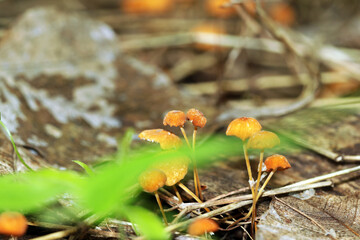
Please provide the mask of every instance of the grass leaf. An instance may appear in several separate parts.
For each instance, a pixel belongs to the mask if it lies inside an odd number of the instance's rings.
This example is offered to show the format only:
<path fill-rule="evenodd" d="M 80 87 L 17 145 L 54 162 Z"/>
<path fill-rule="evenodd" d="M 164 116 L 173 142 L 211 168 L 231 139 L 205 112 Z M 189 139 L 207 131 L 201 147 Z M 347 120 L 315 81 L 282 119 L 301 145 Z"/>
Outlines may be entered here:
<path fill-rule="evenodd" d="M 128 206 L 125 214 L 130 221 L 135 224 L 137 229 L 145 238 L 150 240 L 154 239 L 169 239 L 169 235 L 165 230 L 164 226 L 160 218 L 150 211 L 144 208 L 137 206 Z"/>
<path fill-rule="evenodd" d="M 94 175 L 94 171 L 86 164 L 78 160 L 74 160 L 72 161 L 82 167 L 89 176 L 93 176 Z"/>
<path fill-rule="evenodd" d="M 18 211 L 26 213 L 35 211 L 53 202 L 63 193 L 72 193 L 77 191 L 79 183 L 84 180 L 76 173 L 69 171 L 60 171 L 48 169 L 42 171 L 21 173 L 14 175 L 8 175 L 0 177 L 0 211 Z"/>

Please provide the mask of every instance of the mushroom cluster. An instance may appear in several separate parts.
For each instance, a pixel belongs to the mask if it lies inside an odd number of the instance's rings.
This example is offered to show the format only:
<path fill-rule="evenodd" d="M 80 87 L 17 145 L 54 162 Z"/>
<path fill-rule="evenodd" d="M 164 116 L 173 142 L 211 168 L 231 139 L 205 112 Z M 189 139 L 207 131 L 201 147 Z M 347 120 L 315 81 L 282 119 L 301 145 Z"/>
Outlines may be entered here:
<path fill-rule="evenodd" d="M 175 158 L 168 159 L 157 162 L 152 165 L 150 170 L 148 170 L 141 175 L 139 179 L 140 184 L 146 192 L 154 193 L 157 199 L 159 206 L 164 218 L 164 221 L 167 225 L 167 221 L 163 211 L 157 190 L 165 185 L 168 186 L 173 187 L 174 191 L 180 202 L 182 202 L 182 198 L 176 187 L 176 185 L 180 187 L 198 202 L 202 204 L 202 199 L 201 186 L 196 163 L 194 151 L 195 151 L 197 130 L 205 126 L 207 120 L 203 114 L 198 109 L 191 109 L 185 114 L 184 112 L 177 110 L 172 110 L 166 114 L 163 120 L 163 125 L 173 127 L 179 127 L 187 145 L 192 150 L 191 159 L 193 164 L 194 174 L 194 178 L 195 194 L 180 182 L 186 175 L 188 171 L 188 166 L 190 162 L 190 158 L 187 156 L 181 155 Z M 140 139 L 152 142 L 159 143 L 161 149 L 167 152 L 172 151 L 176 151 L 182 144 L 181 139 L 176 135 L 168 131 L 161 129 L 151 129 L 143 131 L 138 135 Z M 184 126 L 187 121 L 191 122 L 194 128 L 192 141 L 191 145 L 185 131 Z M 210 210 L 205 207 L 206 212 Z M 165 178 L 161 177 L 163 174 Z"/>
<path fill-rule="evenodd" d="M 253 203 L 252 208 L 246 216 L 236 221 L 235 223 L 252 216 L 252 227 L 253 231 L 256 231 L 256 225 L 255 221 L 256 213 L 256 204 L 270 179 L 277 170 L 284 170 L 291 167 L 287 160 L 284 156 L 276 154 L 266 158 L 265 162 L 263 161 L 265 149 L 270 149 L 280 144 L 280 140 L 275 133 L 268 131 L 261 130 L 262 128 L 261 124 L 256 119 L 249 117 L 242 117 L 234 120 L 229 124 L 226 133 L 226 135 L 239 137 L 243 142 L 243 148 L 246 165 L 249 178 L 249 185 L 252 193 Z M 248 149 L 256 149 L 260 150 L 259 164 L 257 170 L 258 174 L 255 182 L 253 178 L 251 166 L 248 155 Z M 261 176 L 263 172 L 270 173 L 260 189 L 259 188 L 261 180 Z"/>
<path fill-rule="evenodd" d="M 176 157 L 159 161 L 151 165 L 151 169 L 143 173 L 139 178 L 140 184 L 146 192 L 154 193 L 163 216 L 165 224 L 168 224 L 161 204 L 158 189 L 166 185 L 172 187 L 180 202 L 182 202 L 182 198 L 176 187 L 178 186 L 195 199 L 197 202 L 202 203 L 202 199 L 201 186 L 195 159 L 196 139 L 198 129 L 203 128 L 206 124 L 207 120 L 203 114 L 198 109 L 190 109 L 187 113 L 177 110 L 172 110 L 165 115 L 163 122 L 164 126 L 179 127 L 186 143 L 191 152 L 190 156 L 176 154 Z M 265 149 L 270 149 L 280 144 L 280 138 L 274 133 L 269 131 L 263 130 L 261 125 L 256 119 L 249 117 L 242 117 L 234 120 L 229 124 L 225 134 L 229 136 L 234 136 L 242 140 L 245 161 L 248 174 L 249 184 L 251 191 L 253 200 L 253 204 L 248 214 L 244 217 L 235 221 L 230 227 L 242 220 L 251 217 L 252 225 L 252 232 L 256 231 L 256 205 L 266 186 L 276 171 L 281 171 L 291 167 L 285 156 L 276 154 L 268 157 L 264 160 Z M 139 135 L 140 139 L 158 143 L 163 151 L 159 154 L 159 158 L 164 159 L 161 154 L 166 154 L 172 151 L 177 151 L 182 144 L 182 140 L 176 135 L 168 131 L 161 129 L 151 129 L 142 131 Z M 195 225 L 189 227 L 189 233 L 193 235 L 199 235 L 217 230 L 217 223 L 209 219 L 204 219 Z M 194 171 L 194 182 L 195 194 L 180 182 L 187 175 L 189 162 L 192 162 Z M 252 169 L 248 154 L 249 149 L 260 150 L 259 161 L 256 179 L 253 178 Z M 191 122 L 194 127 L 191 144 L 188 138 L 184 126 L 187 121 Z M 261 186 L 262 178 L 269 175 Z M 207 207 L 203 209 L 210 211 Z M 208 223 L 210 227 L 205 227 Z"/>

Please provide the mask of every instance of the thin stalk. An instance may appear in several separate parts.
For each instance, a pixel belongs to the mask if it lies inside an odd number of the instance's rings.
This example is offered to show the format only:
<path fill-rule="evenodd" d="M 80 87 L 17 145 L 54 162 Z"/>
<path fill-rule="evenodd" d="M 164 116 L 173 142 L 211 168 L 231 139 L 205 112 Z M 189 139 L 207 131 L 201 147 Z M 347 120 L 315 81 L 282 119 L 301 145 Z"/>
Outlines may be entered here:
<path fill-rule="evenodd" d="M 188 139 L 185 131 L 183 127 L 180 127 L 182 134 L 183 135 L 188 147 L 189 147 L 190 150 L 191 148 L 191 146 Z"/>
<path fill-rule="evenodd" d="M 203 203 L 196 195 L 183 184 L 180 182 L 178 183 L 177 183 L 180 188 L 181 188 L 192 197 L 199 203 Z M 211 211 L 207 208 L 203 208 L 208 212 L 209 212 Z"/>
<path fill-rule="evenodd" d="M 154 192 L 154 193 L 158 204 L 164 220 L 165 225 L 168 226 L 168 222 L 163 208 L 159 195 L 157 191 Z"/>
<path fill-rule="evenodd" d="M 266 185 L 267 185 L 273 175 L 276 171 L 277 170 L 273 170 L 268 176 L 261 189 L 260 189 L 258 194 L 256 195 L 255 202 L 257 202 L 264 190 Z M 237 220 L 229 226 L 227 227 L 229 228 L 233 226 L 239 222 L 250 217 L 250 216 L 253 212 L 254 206 L 255 205 L 253 204 L 246 216 L 243 217 Z M 254 201 L 252 202 L 254 203 Z"/>
<path fill-rule="evenodd" d="M 196 138 L 197 132 L 197 127 L 195 127 L 193 133 L 192 146 L 193 154 L 193 158 L 194 176 L 194 185 L 196 186 L 195 189 L 195 193 L 202 201 L 203 199 L 201 188 L 201 185 L 199 175 L 198 173 L 196 160 L 195 155 Z"/>
<path fill-rule="evenodd" d="M 257 195 L 260 183 L 260 180 L 262 172 L 263 159 L 264 155 L 264 151 L 262 148 L 260 155 L 259 165 L 258 174 L 256 185 L 255 190 L 256 195 Z"/>
<path fill-rule="evenodd" d="M 251 168 L 250 162 L 248 156 L 247 149 L 247 145 L 244 141 L 243 145 L 244 155 L 246 163 L 249 179 L 249 185 L 251 190 L 253 201 L 254 202 L 255 202 L 256 194 L 254 191 L 254 187 L 252 185 L 253 180 Z M 253 228 L 253 223 L 251 224 L 252 228 Z M 252 212 L 251 210 L 250 212 Z"/>
<path fill-rule="evenodd" d="M 260 156 L 258 170 L 258 175 L 255 188 L 255 198 L 253 200 L 252 216 L 251 225 L 255 230 L 255 234 L 257 230 L 256 227 L 255 219 L 256 217 L 256 205 L 257 203 L 256 198 L 258 194 L 258 190 L 260 182 L 262 170 L 263 161 L 264 153 L 264 149 L 262 149 L 260 153 Z"/>
<path fill-rule="evenodd" d="M 179 200 L 180 203 L 184 202 L 183 201 L 180 194 L 175 185 L 173 185 L 173 188 L 176 195 Z"/>
<path fill-rule="evenodd" d="M 256 197 L 256 200 L 255 201 L 257 202 L 264 190 L 266 186 L 276 171 L 278 169 L 274 169 L 268 176 L 264 183 L 259 191 L 259 192 Z"/>
<path fill-rule="evenodd" d="M 245 160 L 247 168 L 249 179 L 249 187 L 250 187 L 253 198 L 254 199 L 255 199 L 255 195 L 254 188 L 255 187 L 251 186 L 250 182 L 254 181 L 253 180 L 251 168 L 249 158 L 248 159 L 247 147 L 245 143 L 244 142 L 243 147 Z"/>

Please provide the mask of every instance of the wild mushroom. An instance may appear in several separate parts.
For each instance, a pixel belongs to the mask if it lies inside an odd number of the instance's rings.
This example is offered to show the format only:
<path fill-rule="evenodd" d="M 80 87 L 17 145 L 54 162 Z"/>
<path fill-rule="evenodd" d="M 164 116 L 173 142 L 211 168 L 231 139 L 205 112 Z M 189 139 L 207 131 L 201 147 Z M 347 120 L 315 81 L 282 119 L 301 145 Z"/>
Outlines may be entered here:
<path fill-rule="evenodd" d="M 203 113 L 196 109 L 193 108 L 189 110 L 188 111 L 186 115 L 186 119 L 192 123 L 194 127 L 192 143 L 192 148 L 193 152 L 195 152 L 196 140 L 197 129 L 199 128 L 203 128 L 206 124 L 207 120 Z M 193 156 L 194 177 L 195 194 L 202 200 L 203 200 L 202 194 L 201 191 L 201 185 L 198 173 L 196 161 L 195 157 Z"/>
<path fill-rule="evenodd" d="M 266 172 L 270 172 L 270 173 L 265 181 L 258 194 L 257 195 L 256 201 L 258 200 L 265 188 L 265 187 L 268 183 L 276 171 L 282 171 L 292 167 L 291 166 L 288 161 L 286 157 L 282 155 L 276 154 L 266 158 L 266 159 L 264 163 L 266 167 Z"/>
<path fill-rule="evenodd" d="M 261 150 L 258 168 L 258 174 L 256 182 L 255 190 L 254 191 L 255 193 L 253 197 L 253 209 L 252 221 L 254 227 L 254 223 L 256 211 L 256 198 L 258 191 L 260 181 L 261 177 L 263 160 L 264 153 L 264 149 L 272 148 L 280 144 L 280 140 L 276 134 L 272 132 L 268 131 L 259 131 L 250 137 L 247 143 L 247 148 L 250 149 L 259 149 Z"/>
<path fill-rule="evenodd" d="M 0 216 L 0 234 L 17 237 L 23 236 L 26 232 L 28 224 L 27 223 L 27 219 L 21 213 L 15 212 L 3 212 Z"/>
<path fill-rule="evenodd" d="M 188 228 L 188 234 L 195 236 L 200 236 L 207 233 L 211 232 L 215 232 L 219 230 L 219 226 L 217 222 L 211 219 L 207 218 L 200 218 L 202 219 L 198 219 L 191 223 Z"/>
<path fill-rule="evenodd" d="M 162 161 L 155 163 L 152 167 L 156 169 L 158 169 L 164 172 L 167 178 L 165 185 L 169 186 L 173 186 L 177 185 L 181 188 L 198 202 L 201 203 L 203 202 L 190 190 L 183 184 L 182 185 L 181 181 L 186 175 L 188 171 L 189 158 L 185 156 L 178 156 L 180 157 L 175 157 L 171 159 L 162 160 Z M 205 210 L 209 211 L 207 208 Z"/>
<path fill-rule="evenodd" d="M 169 111 L 165 116 L 163 120 L 163 124 L 164 126 L 168 125 L 171 127 L 179 127 L 189 148 L 191 148 L 190 144 L 187 137 L 184 127 L 186 121 L 186 117 L 185 113 L 179 110 L 171 110 L 173 111 Z"/>
<path fill-rule="evenodd" d="M 151 169 L 142 173 L 139 177 L 139 183 L 145 192 L 154 193 L 161 212 L 164 220 L 164 224 L 168 225 L 167 219 L 162 206 L 160 198 L 158 193 L 158 189 L 164 186 L 167 180 L 166 174 L 162 171 L 157 169 Z"/>
<path fill-rule="evenodd" d="M 165 150 L 174 149 L 179 148 L 182 144 L 182 142 L 180 138 L 176 135 L 168 131 L 161 129 L 152 129 L 148 130 L 143 131 L 138 135 L 140 139 L 141 139 L 153 142 L 159 143 L 161 148 Z"/>
<path fill-rule="evenodd" d="M 278 171 L 276 170 L 282 171 L 292 167 L 291 166 L 285 157 L 282 155 L 275 154 L 267 158 L 266 159 L 264 163 L 266 167 L 267 168 L 263 170 L 270 173 L 258 193 L 256 197 L 255 202 L 257 202 L 262 194 L 266 186 L 275 172 Z M 251 214 L 253 210 L 254 204 L 250 209 L 247 215 L 237 220 L 230 225 L 229 225 L 228 229 L 230 228 L 239 222 L 243 220 L 248 218 Z"/>
<path fill-rule="evenodd" d="M 286 3 L 281 2 L 279 3 L 275 3 L 271 5 L 268 11 L 271 18 L 277 22 L 285 26 L 290 26 L 294 24 L 296 20 L 296 15 L 293 7 L 290 5 Z"/>
<path fill-rule="evenodd" d="M 182 142 L 180 138 L 176 135 L 172 133 L 162 129 L 149 129 L 151 130 L 146 130 L 142 131 L 139 135 L 139 138 L 145 140 L 159 143 L 161 148 L 165 150 L 174 149 L 176 149 L 182 145 Z M 175 185 L 173 185 L 173 187 L 174 191 L 178 198 L 180 202 L 182 202 L 182 198 Z M 187 173 L 187 168 L 186 171 Z"/>
<path fill-rule="evenodd" d="M 252 175 L 251 167 L 250 164 L 247 151 L 247 144 L 244 142 L 250 137 L 261 130 L 262 126 L 260 124 L 256 119 L 248 117 L 242 117 L 234 120 L 229 124 L 226 133 L 226 135 L 233 136 L 235 136 L 239 138 L 243 141 L 243 149 L 249 178 L 249 182 L 253 197 L 254 197 L 254 186 L 253 188 L 254 181 Z"/>
<path fill-rule="evenodd" d="M 140 0 L 123 0 L 121 1 L 120 2 L 122 10 L 122 11 L 128 14 L 138 14 L 157 15 L 162 14 L 168 12 L 173 8 L 174 4 L 172 0 L 158 0 L 154 1 Z"/>

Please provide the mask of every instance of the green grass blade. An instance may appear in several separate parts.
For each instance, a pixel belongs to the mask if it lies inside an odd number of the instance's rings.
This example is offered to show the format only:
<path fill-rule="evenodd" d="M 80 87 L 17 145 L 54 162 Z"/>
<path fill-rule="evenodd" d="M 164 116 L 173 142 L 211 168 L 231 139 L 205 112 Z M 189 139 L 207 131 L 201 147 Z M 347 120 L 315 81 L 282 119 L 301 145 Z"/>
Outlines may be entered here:
<path fill-rule="evenodd" d="M 33 171 L 33 169 L 27 164 L 26 163 L 21 156 L 16 146 L 13 138 L 10 132 L 3 122 L 0 119 L 0 124 L 5 130 L 9 137 L 14 149 L 17 156 L 21 162 L 28 170 Z"/>
<path fill-rule="evenodd" d="M 137 206 L 127 206 L 126 209 L 126 215 L 129 220 L 136 225 L 137 230 L 146 238 L 144 239 L 154 240 L 159 239 L 163 239 L 165 240 L 170 238 L 169 234 L 166 232 L 163 224 L 159 217 L 150 211 L 144 208 Z"/>
<path fill-rule="evenodd" d="M 77 164 L 85 170 L 85 171 L 89 176 L 93 176 L 94 175 L 94 171 L 86 164 L 78 160 L 73 160 L 73 162 Z"/>

